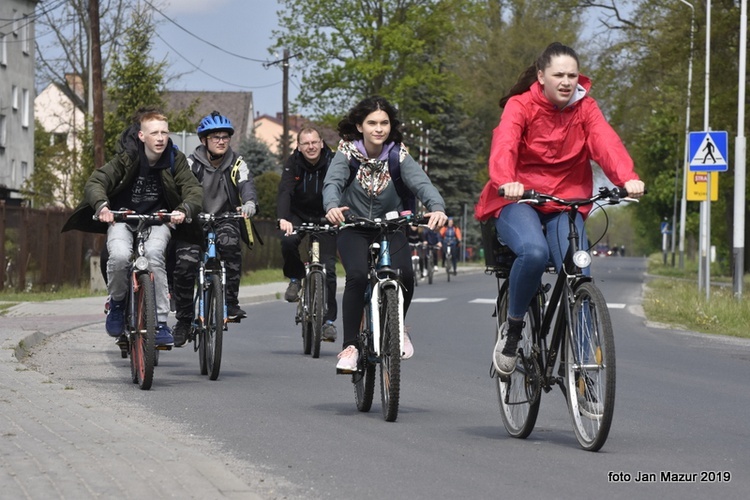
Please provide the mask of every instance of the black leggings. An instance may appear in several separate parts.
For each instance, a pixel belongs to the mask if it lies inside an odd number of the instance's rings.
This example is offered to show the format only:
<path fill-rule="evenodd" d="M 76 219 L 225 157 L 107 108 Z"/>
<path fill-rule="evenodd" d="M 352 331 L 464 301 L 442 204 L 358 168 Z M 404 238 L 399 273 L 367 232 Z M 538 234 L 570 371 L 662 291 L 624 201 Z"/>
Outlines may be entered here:
<path fill-rule="evenodd" d="M 338 236 L 337 244 L 341 261 L 346 273 L 345 288 L 342 301 L 342 315 L 344 331 L 343 346 L 356 345 L 365 302 L 365 293 L 368 282 L 367 278 L 369 245 L 379 239 L 379 232 L 349 228 L 341 231 Z M 391 267 L 401 271 L 401 279 L 404 286 L 404 314 L 406 314 L 413 296 L 413 271 L 411 263 L 411 253 L 405 233 L 399 231 L 389 236 L 389 244 L 391 259 Z"/>

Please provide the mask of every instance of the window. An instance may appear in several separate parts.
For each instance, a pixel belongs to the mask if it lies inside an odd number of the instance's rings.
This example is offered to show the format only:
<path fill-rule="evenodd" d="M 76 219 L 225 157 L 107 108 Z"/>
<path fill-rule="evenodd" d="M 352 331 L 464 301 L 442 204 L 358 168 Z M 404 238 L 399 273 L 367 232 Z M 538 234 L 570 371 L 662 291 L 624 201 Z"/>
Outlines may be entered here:
<path fill-rule="evenodd" d="M 30 121 L 30 93 L 28 89 L 23 89 L 22 94 L 21 125 L 28 129 Z"/>
<path fill-rule="evenodd" d="M 7 44 L 6 37 L 5 33 L 0 33 L 0 66 L 7 66 Z"/>
<path fill-rule="evenodd" d="M 24 14 L 21 27 L 21 45 L 23 54 L 28 56 L 30 52 L 31 26 L 31 22 L 30 18 Z"/>
<path fill-rule="evenodd" d="M 20 182 L 22 183 L 27 179 L 28 175 L 28 162 L 24 161 L 21 162 Z"/>
<path fill-rule="evenodd" d="M 18 89 L 17 85 L 12 85 L 11 98 L 11 108 L 14 110 L 18 110 L 19 97 L 18 93 Z"/>
<path fill-rule="evenodd" d="M 0 148 L 5 148 L 7 140 L 7 123 L 6 116 L 0 113 Z"/>
<path fill-rule="evenodd" d="M 14 11 L 12 27 L 12 31 L 14 36 L 18 36 L 19 21 L 20 17 L 20 13 L 16 11 Z"/>

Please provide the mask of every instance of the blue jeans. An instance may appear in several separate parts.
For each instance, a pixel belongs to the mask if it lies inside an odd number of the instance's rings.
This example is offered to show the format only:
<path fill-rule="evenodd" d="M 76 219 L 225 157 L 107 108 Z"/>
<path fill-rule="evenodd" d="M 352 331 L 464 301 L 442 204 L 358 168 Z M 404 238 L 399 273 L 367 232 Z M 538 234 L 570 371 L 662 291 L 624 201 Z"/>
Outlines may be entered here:
<path fill-rule="evenodd" d="M 569 245 L 568 237 L 569 231 L 568 216 L 567 212 L 544 214 L 527 204 L 512 204 L 504 207 L 495 223 L 499 242 L 510 248 L 516 255 L 509 277 L 509 293 L 508 316 L 514 319 L 523 319 L 540 282 L 547 265 L 550 261 L 559 272 L 562 266 L 562 262 Z M 577 214 L 576 225 L 580 238 L 579 249 L 587 249 L 587 240 L 582 216 Z M 588 268 L 583 272 L 589 274 Z"/>

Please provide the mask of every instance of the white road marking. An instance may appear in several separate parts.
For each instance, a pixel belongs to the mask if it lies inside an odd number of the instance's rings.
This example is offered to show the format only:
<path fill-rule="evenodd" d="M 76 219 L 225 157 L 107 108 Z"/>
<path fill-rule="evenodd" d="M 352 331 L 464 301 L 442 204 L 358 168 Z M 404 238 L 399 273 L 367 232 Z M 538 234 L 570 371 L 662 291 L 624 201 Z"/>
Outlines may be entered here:
<path fill-rule="evenodd" d="M 480 298 L 469 301 L 469 303 L 484 304 L 495 304 L 496 300 L 497 299 L 491 298 L 493 299 L 486 299 Z"/>
<path fill-rule="evenodd" d="M 421 303 L 435 303 L 445 301 L 448 299 L 446 298 L 413 298 L 412 303 L 418 302 Z"/>

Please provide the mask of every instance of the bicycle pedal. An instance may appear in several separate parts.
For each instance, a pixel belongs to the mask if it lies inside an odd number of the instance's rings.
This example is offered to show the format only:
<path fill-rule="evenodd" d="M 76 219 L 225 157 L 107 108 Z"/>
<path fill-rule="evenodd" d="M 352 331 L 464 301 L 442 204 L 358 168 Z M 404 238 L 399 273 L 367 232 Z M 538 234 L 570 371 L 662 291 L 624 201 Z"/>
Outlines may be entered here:
<path fill-rule="evenodd" d="M 171 345 L 163 345 L 161 346 L 156 346 L 156 350 L 168 351 L 172 350 L 173 346 Z"/>
<path fill-rule="evenodd" d="M 358 371 L 356 370 L 346 370 L 338 368 L 336 368 L 336 374 L 339 375 L 349 375 L 354 374 Z"/>

